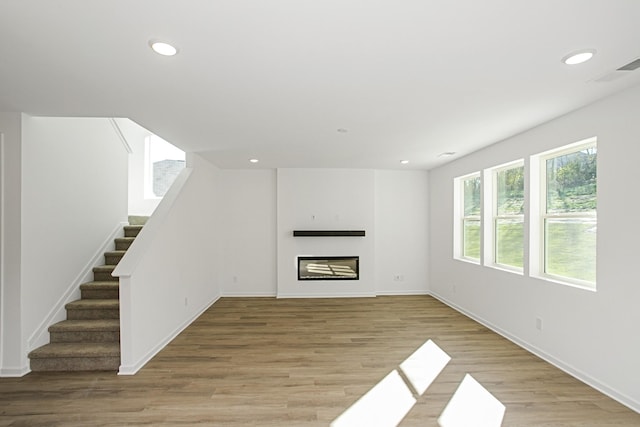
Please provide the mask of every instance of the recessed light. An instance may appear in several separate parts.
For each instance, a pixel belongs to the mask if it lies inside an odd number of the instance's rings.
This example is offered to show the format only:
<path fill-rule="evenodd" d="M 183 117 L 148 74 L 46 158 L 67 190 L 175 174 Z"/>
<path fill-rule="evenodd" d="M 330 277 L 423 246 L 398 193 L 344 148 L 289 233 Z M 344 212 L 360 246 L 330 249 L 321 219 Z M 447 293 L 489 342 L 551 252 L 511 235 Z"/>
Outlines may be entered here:
<path fill-rule="evenodd" d="M 253 158 L 249 160 L 250 163 L 254 163 L 254 164 L 259 162 L 259 160 L 254 158 Z"/>
<path fill-rule="evenodd" d="M 569 54 L 562 58 L 562 62 L 568 65 L 577 65 L 585 62 L 589 60 L 593 57 L 596 52 L 594 49 L 586 49 L 584 50 L 576 51 Z"/>
<path fill-rule="evenodd" d="M 164 56 L 173 56 L 177 54 L 177 48 L 167 43 L 158 41 L 150 41 L 150 47 L 157 53 Z"/>
<path fill-rule="evenodd" d="M 409 160 L 401 160 L 400 163 L 404 165 L 408 164 L 409 162 Z"/>
<path fill-rule="evenodd" d="M 444 152 L 440 154 L 436 157 L 448 157 L 452 156 L 456 154 L 456 152 Z"/>

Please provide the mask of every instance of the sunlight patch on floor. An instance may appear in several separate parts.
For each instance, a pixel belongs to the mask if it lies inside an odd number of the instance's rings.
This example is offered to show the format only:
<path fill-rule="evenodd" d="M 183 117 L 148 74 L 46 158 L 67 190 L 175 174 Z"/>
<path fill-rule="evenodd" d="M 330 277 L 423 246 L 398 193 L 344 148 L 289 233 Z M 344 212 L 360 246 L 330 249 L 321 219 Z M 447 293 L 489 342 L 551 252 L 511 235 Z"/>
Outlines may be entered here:
<path fill-rule="evenodd" d="M 406 360 L 400 364 L 400 369 L 411 384 L 413 388 L 418 395 L 422 395 L 450 361 L 451 357 L 432 341 L 432 340 L 428 340 L 410 356 Z"/>
<path fill-rule="evenodd" d="M 439 427 L 466 427 L 470 426 L 481 427 L 498 427 L 501 425 L 505 411 L 505 406 L 488 391 L 470 375 L 466 374 L 463 380 L 442 413 L 438 421 Z"/>
<path fill-rule="evenodd" d="M 376 426 L 374 427 L 397 426 L 417 401 L 397 371 L 394 370 L 382 380 L 331 423 L 331 427 Z"/>

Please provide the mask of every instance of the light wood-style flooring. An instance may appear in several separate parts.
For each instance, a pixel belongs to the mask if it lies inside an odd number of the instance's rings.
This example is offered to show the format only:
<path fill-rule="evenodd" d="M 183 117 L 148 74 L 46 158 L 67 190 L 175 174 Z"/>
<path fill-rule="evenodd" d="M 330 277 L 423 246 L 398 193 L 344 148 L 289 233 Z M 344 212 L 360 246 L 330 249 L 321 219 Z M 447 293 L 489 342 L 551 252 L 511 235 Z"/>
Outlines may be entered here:
<path fill-rule="evenodd" d="M 232 426 L 326 426 L 430 338 L 453 358 L 449 364 L 403 420 L 400 426 L 436 426 L 438 417 L 465 374 L 469 373 L 506 406 L 503 426 L 640 426 L 640 415 L 575 379 L 429 296 L 387 296 L 374 298 L 322 299 L 222 298 L 163 350 L 135 376 L 118 376 L 114 373 L 33 373 L 21 378 L 0 378 L 0 426 L 83 426 L 152 425 L 182 426 L 193 425 Z"/>

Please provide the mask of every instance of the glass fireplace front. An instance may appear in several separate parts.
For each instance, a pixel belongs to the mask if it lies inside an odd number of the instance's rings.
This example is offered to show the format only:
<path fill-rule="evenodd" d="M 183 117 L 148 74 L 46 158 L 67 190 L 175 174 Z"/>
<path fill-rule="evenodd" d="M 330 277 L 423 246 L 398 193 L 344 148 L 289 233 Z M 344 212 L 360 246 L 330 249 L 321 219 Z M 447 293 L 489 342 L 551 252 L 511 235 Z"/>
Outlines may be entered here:
<path fill-rule="evenodd" d="M 300 256 L 298 259 L 298 280 L 359 280 L 359 256 Z"/>

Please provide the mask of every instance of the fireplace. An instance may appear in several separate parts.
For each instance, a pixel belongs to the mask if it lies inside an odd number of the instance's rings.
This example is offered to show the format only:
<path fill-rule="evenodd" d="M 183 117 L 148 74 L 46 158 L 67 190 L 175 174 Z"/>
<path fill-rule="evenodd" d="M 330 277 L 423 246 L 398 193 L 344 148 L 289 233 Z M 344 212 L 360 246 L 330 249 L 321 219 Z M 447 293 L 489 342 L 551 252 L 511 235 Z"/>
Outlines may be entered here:
<path fill-rule="evenodd" d="M 313 280 L 359 280 L 359 256 L 298 256 L 298 280 L 302 281 Z"/>

